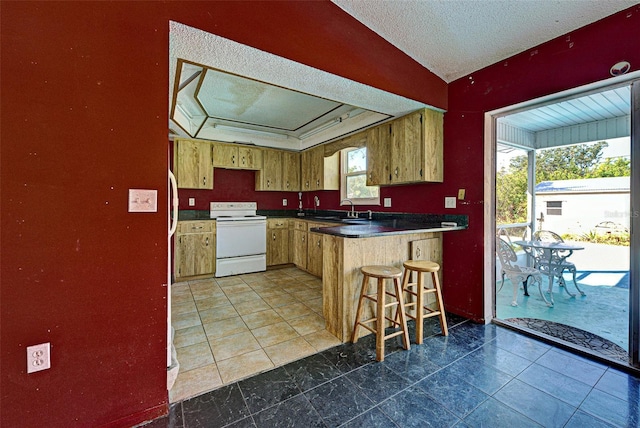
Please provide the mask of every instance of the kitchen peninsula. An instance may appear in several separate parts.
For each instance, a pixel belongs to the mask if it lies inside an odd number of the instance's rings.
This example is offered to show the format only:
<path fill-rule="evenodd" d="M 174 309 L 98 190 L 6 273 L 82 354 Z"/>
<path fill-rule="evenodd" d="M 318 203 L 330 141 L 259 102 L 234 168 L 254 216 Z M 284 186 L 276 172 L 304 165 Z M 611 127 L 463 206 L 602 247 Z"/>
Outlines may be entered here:
<path fill-rule="evenodd" d="M 362 276 L 359 269 L 366 265 L 389 265 L 401 268 L 405 260 L 432 260 L 442 265 L 442 233 L 450 231 L 466 229 L 466 216 L 465 221 L 454 224 L 443 224 L 439 221 L 393 220 L 375 221 L 313 229 L 314 232 L 323 234 L 323 314 L 325 318 L 327 330 L 344 342 L 349 341 L 352 333 L 361 286 Z M 371 318 L 369 308 L 365 307 L 364 319 Z M 442 282 L 445 289 L 447 282 Z M 369 332 L 363 331 L 363 335 Z"/>

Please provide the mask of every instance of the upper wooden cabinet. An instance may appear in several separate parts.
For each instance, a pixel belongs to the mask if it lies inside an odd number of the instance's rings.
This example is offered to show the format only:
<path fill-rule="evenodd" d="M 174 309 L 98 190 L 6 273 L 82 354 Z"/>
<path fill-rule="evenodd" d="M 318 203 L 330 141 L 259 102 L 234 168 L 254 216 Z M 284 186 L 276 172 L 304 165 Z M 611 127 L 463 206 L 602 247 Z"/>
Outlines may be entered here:
<path fill-rule="evenodd" d="M 179 188 L 201 189 L 213 189 L 213 162 L 212 157 L 213 150 L 210 142 L 196 140 L 182 139 L 176 139 L 174 142 L 174 172 L 176 176 L 177 184 Z"/>
<path fill-rule="evenodd" d="M 368 131 L 367 152 L 367 185 L 387 185 L 420 182 L 443 182 L 443 113 L 428 109 L 424 109 L 400 118 L 374 128 Z"/>
<path fill-rule="evenodd" d="M 262 168 L 262 149 L 254 147 L 245 146 L 237 144 L 225 143 L 221 143 L 215 142 L 214 145 L 213 163 L 214 167 L 234 169 L 242 169 L 257 170 Z"/>
<path fill-rule="evenodd" d="M 271 149 L 263 149 L 263 165 L 256 175 L 256 190 L 269 191 L 300 191 L 300 153 Z"/>
<path fill-rule="evenodd" d="M 301 191 L 301 154 L 296 152 L 284 151 L 282 158 L 282 190 L 287 191 Z"/>
<path fill-rule="evenodd" d="M 303 191 L 328 190 L 339 190 L 340 179 L 339 158 L 339 151 L 328 157 L 324 156 L 324 146 L 318 146 L 302 152 L 301 165 L 301 171 L 302 181 L 301 186 Z"/>

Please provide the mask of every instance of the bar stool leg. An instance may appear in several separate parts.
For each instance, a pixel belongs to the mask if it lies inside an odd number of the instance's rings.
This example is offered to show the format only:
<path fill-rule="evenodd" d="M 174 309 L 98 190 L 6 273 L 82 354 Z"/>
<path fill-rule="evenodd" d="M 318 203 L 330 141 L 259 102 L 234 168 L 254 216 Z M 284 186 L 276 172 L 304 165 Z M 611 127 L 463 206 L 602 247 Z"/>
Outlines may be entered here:
<path fill-rule="evenodd" d="M 356 317 L 355 324 L 351 339 L 352 343 L 356 343 L 358 339 L 358 335 L 363 309 L 363 305 L 364 297 L 367 291 L 369 279 L 368 275 L 364 275 L 363 278 L 361 289 L 360 297 L 356 313 Z"/>
<path fill-rule="evenodd" d="M 378 278 L 377 283 L 377 301 L 376 328 L 377 332 L 376 337 L 376 355 L 377 361 L 384 361 L 385 332 L 385 287 L 383 278 Z"/>
<path fill-rule="evenodd" d="M 438 276 L 436 272 L 432 272 L 432 278 L 434 286 L 436 289 L 437 302 L 440 313 L 439 315 L 442 332 L 444 336 L 448 336 L 448 330 L 445 311 L 444 306 L 442 294 Z"/>
<path fill-rule="evenodd" d="M 395 320 L 398 321 L 398 315 L 399 319 L 400 326 L 403 332 L 402 337 L 404 347 L 406 350 L 410 349 L 410 342 L 407 325 L 407 322 L 404 304 L 404 296 L 403 289 L 398 278 L 394 278 L 394 285 L 395 289 L 396 297 L 398 301 L 398 308 L 396 312 L 396 316 Z"/>
<path fill-rule="evenodd" d="M 417 276 L 416 301 L 416 344 L 423 344 L 423 338 L 424 334 L 423 330 L 424 324 L 424 282 L 423 284 L 424 279 L 423 272 L 417 272 Z"/>

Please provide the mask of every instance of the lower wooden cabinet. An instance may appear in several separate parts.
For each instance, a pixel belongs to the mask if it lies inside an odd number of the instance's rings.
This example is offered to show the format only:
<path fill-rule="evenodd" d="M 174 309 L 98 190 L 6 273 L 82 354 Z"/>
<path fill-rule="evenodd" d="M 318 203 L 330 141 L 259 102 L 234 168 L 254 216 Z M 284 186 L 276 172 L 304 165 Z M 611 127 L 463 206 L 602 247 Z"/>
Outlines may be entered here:
<path fill-rule="evenodd" d="M 267 219 L 267 266 L 270 266 L 290 263 L 289 250 L 289 219 Z"/>
<path fill-rule="evenodd" d="M 307 248 L 308 235 L 307 228 L 307 223 L 304 221 L 298 221 L 294 221 L 293 238 L 293 263 L 299 268 L 306 270 L 307 268 L 307 257 L 308 253 Z"/>
<path fill-rule="evenodd" d="M 308 234 L 307 271 L 313 275 L 318 277 L 322 277 L 323 263 L 323 254 L 322 239 L 323 235 L 319 233 L 309 232 Z"/>
<path fill-rule="evenodd" d="M 195 276 L 215 274 L 215 221 L 179 221 L 174 239 L 174 276 L 176 280 Z"/>

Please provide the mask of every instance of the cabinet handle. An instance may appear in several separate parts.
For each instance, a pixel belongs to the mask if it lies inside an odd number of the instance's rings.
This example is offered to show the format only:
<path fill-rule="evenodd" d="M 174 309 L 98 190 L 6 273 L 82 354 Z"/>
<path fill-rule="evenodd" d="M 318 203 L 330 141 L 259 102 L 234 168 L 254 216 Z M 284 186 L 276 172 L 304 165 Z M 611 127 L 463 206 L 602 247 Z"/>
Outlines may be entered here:
<path fill-rule="evenodd" d="M 316 184 L 319 188 L 320 185 L 320 181 L 321 180 L 317 179 Z"/>
<path fill-rule="evenodd" d="M 276 239 L 276 235 L 277 234 L 273 233 L 272 238 L 275 242 Z"/>
<path fill-rule="evenodd" d="M 244 155 L 242 158 L 242 165 L 246 165 L 246 161 Z"/>
<path fill-rule="evenodd" d="M 421 168 L 419 173 L 420 177 L 424 176 L 423 175 L 423 171 Z"/>
<path fill-rule="evenodd" d="M 320 247 L 321 246 L 321 242 L 320 238 L 317 242 L 317 247 Z"/>
<path fill-rule="evenodd" d="M 192 226 L 192 230 L 194 230 L 203 229 L 203 226 Z"/>
<path fill-rule="evenodd" d="M 209 246 L 209 239 L 207 236 L 206 241 L 206 246 Z"/>
<path fill-rule="evenodd" d="M 290 186 L 289 181 L 287 181 L 286 184 L 286 188 L 289 188 Z"/>
<path fill-rule="evenodd" d="M 206 176 L 204 176 L 203 179 L 203 185 L 206 185 Z"/>
<path fill-rule="evenodd" d="M 305 242 L 305 236 L 302 236 L 302 242 Z"/>
<path fill-rule="evenodd" d="M 267 187 L 270 187 L 270 181 L 268 178 L 267 183 Z"/>
<path fill-rule="evenodd" d="M 416 250 L 416 256 L 419 258 L 421 254 L 421 251 L 419 247 Z"/>
<path fill-rule="evenodd" d="M 232 164 L 236 165 L 235 164 L 236 161 L 235 160 L 235 155 L 232 155 Z"/>
<path fill-rule="evenodd" d="M 397 167 L 396 167 L 394 172 L 397 178 L 399 172 L 399 168 Z"/>

